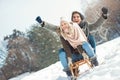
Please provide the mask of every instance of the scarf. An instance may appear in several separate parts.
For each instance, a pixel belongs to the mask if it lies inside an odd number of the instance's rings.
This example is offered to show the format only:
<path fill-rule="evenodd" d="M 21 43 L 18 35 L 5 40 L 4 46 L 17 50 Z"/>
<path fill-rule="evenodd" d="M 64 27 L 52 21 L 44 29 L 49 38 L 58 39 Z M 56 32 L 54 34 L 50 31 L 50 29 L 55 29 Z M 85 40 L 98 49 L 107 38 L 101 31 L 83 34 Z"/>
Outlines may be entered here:
<path fill-rule="evenodd" d="M 68 23 L 70 28 L 69 31 L 70 33 L 69 34 L 62 31 L 61 34 L 65 40 L 67 40 L 74 49 L 76 49 L 78 45 L 82 45 L 83 42 L 88 40 L 87 39 L 87 38 L 82 30 L 77 23 L 73 23 L 73 24 Z"/>

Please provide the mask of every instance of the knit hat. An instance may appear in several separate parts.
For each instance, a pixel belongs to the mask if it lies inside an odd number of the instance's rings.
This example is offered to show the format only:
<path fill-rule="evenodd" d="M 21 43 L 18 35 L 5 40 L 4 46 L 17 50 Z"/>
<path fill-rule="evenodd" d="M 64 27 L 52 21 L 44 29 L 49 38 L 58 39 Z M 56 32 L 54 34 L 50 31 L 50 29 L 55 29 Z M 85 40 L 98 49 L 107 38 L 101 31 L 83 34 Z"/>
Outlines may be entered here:
<path fill-rule="evenodd" d="M 69 20 L 68 19 L 64 17 L 60 17 L 60 23 L 62 21 L 69 22 Z"/>

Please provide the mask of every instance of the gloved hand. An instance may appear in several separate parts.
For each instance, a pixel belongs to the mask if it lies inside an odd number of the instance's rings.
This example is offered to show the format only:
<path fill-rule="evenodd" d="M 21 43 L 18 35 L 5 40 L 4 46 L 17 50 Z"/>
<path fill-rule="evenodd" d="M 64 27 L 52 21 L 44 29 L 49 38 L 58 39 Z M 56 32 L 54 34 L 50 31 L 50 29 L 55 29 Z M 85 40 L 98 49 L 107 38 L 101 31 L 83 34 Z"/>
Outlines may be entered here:
<path fill-rule="evenodd" d="M 37 16 L 36 19 L 37 22 L 41 24 L 42 22 L 42 20 L 40 16 Z"/>
<path fill-rule="evenodd" d="M 107 14 L 108 13 L 108 9 L 104 7 L 102 9 L 103 14 Z"/>
<path fill-rule="evenodd" d="M 108 9 L 104 7 L 100 10 L 102 10 L 102 15 L 104 19 L 108 19 L 107 18 Z"/>
<path fill-rule="evenodd" d="M 44 23 L 45 25 L 44 20 L 43 22 L 40 16 L 37 16 L 35 20 L 39 23 L 40 23 L 42 27 L 44 27 Z"/>

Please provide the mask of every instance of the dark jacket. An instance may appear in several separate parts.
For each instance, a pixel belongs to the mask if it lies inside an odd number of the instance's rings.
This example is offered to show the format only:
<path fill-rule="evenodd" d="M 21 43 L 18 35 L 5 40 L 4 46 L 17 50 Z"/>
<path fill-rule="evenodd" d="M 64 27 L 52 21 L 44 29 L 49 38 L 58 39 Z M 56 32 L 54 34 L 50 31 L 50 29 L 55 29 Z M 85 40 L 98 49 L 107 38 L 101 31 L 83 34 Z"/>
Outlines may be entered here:
<path fill-rule="evenodd" d="M 77 49 L 75 49 L 71 46 L 67 40 L 66 40 L 61 36 L 60 35 L 60 39 L 63 46 L 63 48 L 67 54 L 66 53 L 67 57 L 71 57 L 71 54 L 74 54 L 72 53 L 77 54 L 79 53 Z"/>
<path fill-rule="evenodd" d="M 82 29 L 86 36 L 87 37 L 88 37 L 90 33 L 89 30 L 88 26 L 88 22 L 87 22 L 83 20 L 79 23 L 81 24 L 78 24 Z"/>

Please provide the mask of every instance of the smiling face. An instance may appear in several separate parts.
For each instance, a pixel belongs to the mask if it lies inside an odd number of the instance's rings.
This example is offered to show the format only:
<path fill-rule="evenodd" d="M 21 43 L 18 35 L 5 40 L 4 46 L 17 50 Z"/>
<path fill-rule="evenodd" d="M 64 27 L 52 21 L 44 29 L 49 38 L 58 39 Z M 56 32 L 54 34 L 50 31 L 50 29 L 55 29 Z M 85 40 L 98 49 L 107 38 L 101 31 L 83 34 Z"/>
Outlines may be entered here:
<path fill-rule="evenodd" d="M 69 31 L 69 26 L 68 22 L 64 21 L 61 21 L 60 24 L 60 26 L 63 32 L 68 33 Z"/>
<path fill-rule="evenodd" d="M 78 25 L 81 21 L 81 18 L 79 14 L 78 13 L 74 13 L 72 19 L 72 21 L 77 23 Z"/>

